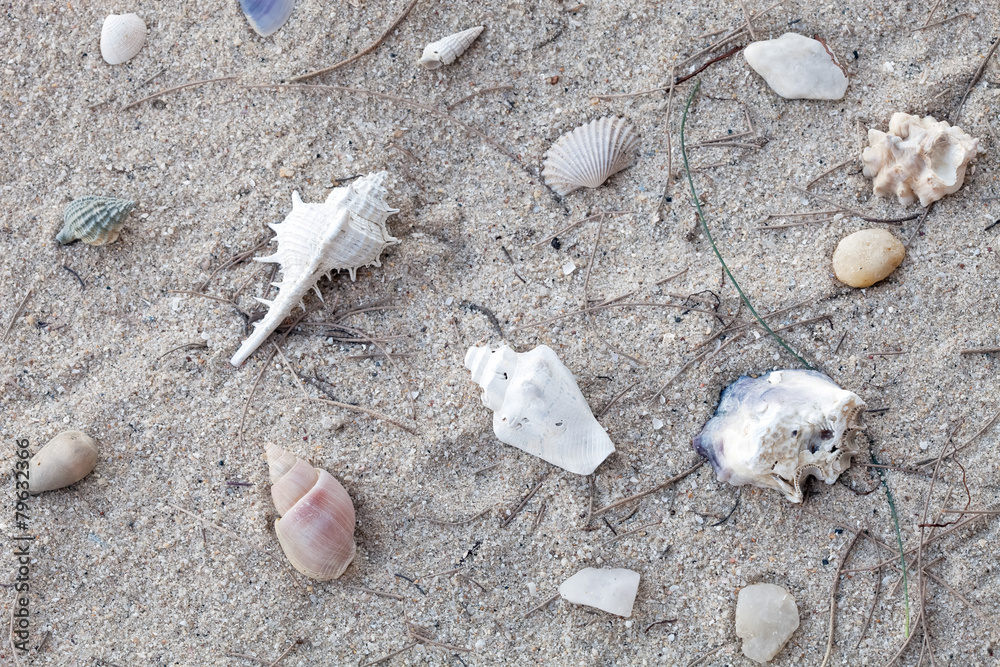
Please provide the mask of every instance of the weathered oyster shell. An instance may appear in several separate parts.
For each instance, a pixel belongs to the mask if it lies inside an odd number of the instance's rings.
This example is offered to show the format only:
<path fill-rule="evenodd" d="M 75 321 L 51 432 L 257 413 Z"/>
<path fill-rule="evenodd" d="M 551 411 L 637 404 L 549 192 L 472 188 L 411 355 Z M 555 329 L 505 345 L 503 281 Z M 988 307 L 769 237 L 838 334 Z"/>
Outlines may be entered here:
<path fill-rule="evenodd" d="M 67 244 L 80 240 L 91 245 L 103 245 L 111 243 L 117 239 L 129 213 L 135 205 L 134 201 L 109 197 L 89 195 L 76 199 L 67 206 L 64 215 L 64 224 L 56 239 L 60 244 Z"/>
<path fill-rule="evenodd" d="M 802 370 L 777 370 L 756 378 L 743 376 L 724 390 L 716 413 L 693 440 L 694 449 L 710 461 L 719 479 L 738 486 L 747 484 L 779 491 L 791 502 L 798 503 L 803 499 L 802 482 L 806 476 L 813 475 L 832 485 L 849 464 L 856 450 L 853 437 L 865 404 L 856 394 L 841 388 L 821 372 Z"/>
<path fill-rule="evenodd" d="M 146 25 L 140 17 L 133 13 L 118 15 L 109 15 L 103 23 L 100 41 L 100 49 L 103 60 L 112 65 L 122 64 L 138 54 L 144 44 L 147 33 Z"/>
<path fill-rule="evenodd" d="M 582 187 L 595 188 L 604 183 L 610 176 L 628 167 L 639 144 L 639 138 L 624 118 L 604 117 L 578 127 L 555 142 L 545 155 L 542 174 L 547 184 L 560 195 L 566 195 Z"/>
<path fill-rule="evenodd" d="M 29 461 L 28 470 L 28 491 L 33 495 L 71 485 L 82 479 L 94 469 L 98 461 L 99 454 L 96 441 L 82 432 L 75 430 L 69 430 L 58 434 L 38 451 Z"/>
<path fill-rule="evenodd" d="M 919 198 L 920 204 L 925 206 L 961 189 L 967 165 L 976 155 L 979 142 L 961 129 L 929 116 L 923 118 L 903 113 L 894 113 L 890 120 L 888 134 L 872 128 L 868 131 L 869 146 L 862 151 L 863 175 L 874 179 L 873 190 L 876 195 L 887 197 L 895 194 L 901 204 L 907 205 Z"/>
<path fill-rule="evenodd" d="M 240 6 L 254 30 L 260 35 L 266 37 L 276 32 L 289 18 L 294 8 L 295 0 L 240 0 Z"/>
<path fill-rule="evenodd" d="M 445 37 L 426 46 L 418 63 L 428 69 L 437 69 L 443 65 L 452 64 L 463 52 L 467 50 L 483 30 L 485 26 L 478 26 Z"/>
<path fill-rule="evenodd" d="M 630 617 L 631 615 L 641 575 L 633 570 L 617 568 L 584 568 L 562 583 L 558 589 L 562 598 L 572 603 L 590 606 L 623 617 Z"/>
<path fill-rule="evenodd" d="M 604 428 L 598 423 L 569 370 L 558 358 L 552 349 L 543 345 L 520 354 L 503 344 L 499 349 L 491 351 L 489 347 L 470 347 L 465 358 L 465 365 L 472 373 L 472 379 L 482 387 L 482 403 L 494 412 L 493 425 L 496 436 L 502 441 L 571 472 L 589 476 L 615 449 Z"/>
<path fill-rule="evenodd" d="M 843 97 L 848 86 L 848 78 L 843 68 L 836 60 L 823 42 L 795 33 L 786 33 L 775 39 L 752 42 L 742 52 L 747 62 L 767 83 L 777 94 L 787 99 L 839 100 Z"/>

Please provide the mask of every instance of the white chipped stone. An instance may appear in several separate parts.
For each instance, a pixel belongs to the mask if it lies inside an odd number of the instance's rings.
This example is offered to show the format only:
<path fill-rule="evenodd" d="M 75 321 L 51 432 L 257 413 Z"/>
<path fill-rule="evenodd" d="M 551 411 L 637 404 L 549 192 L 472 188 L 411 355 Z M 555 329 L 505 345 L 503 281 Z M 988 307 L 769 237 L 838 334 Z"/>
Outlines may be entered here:
<path fill-rule="evenodd" d="M 768 662 L 782 649 L 799 625 L 799 615 L 793 596 L 781 586 L 763 583 L 747 586 L 739 591 L 736 610 L 736 635 L 743 639 L 742 650 L 745 656 L 759 663 Z"/>
<path fill-rule="evenodd" d="M 794 33 L 786 33 L 777 39 L 753 42 L 743 50 L 743 54 L 748 63 L 767 83 L 776 93 L 787 99 L 809 99 L 840 100 L 846 92 L 848 79 L 844 71 L 824 45 L 819 41 Z"/>
<path fill-rule="evenodd" d="M 639 573 L 628 569 L 614 569 L 585 568 L 568 579 L 560 585 L 559 592 L 563 599 L 575 604 L 580 604 L 600 609 L 609 613 L 625 617 L 631 616 L 640 578 Z"/>

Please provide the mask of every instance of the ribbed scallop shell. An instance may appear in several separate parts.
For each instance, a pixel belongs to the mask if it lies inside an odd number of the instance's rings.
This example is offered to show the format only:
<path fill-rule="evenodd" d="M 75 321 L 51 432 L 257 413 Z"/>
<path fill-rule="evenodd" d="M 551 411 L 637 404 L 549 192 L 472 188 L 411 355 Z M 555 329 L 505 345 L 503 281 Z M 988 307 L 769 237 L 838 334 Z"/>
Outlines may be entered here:
<path fill-rule="evenodd" d="M 114 242 L 118 237 L 128 215 L 135 205 L 134 201 L 110 197 L 90 195 L 76 199 L 67 206 L 64 215 L 64 224 L 56 239 L 60 244 L 67 244 L 79 240 L 91 245 L 103 245 Z"/>
<path fill-rule="evenodd" d="M 356 549 L 354 534 L 356 516 L 351 498 L 341 484 L 325 470 L 314 468 L 294 455 L 275 445 L 268 445 L 266 452 L 272 486 L 272 497 L 280 518 L 275 524 L 275 531 L 282 549 L 295 569 L 308 577 L 319 580 L 330 580 L 339 577 L 355 557 Z"/>
<path fill-rule="evenodd" d="M 68 486 L 82 479 L 94 469 L 98 461 L 99 454 L 96 441 L 80 431 L 70 430 L 58 434 L 37 452 L 29 461 L 28 472 L 29 493 L 33 495 Z"/>
<path fill-rule="evenodd" d="M 240 0 L 240 6 L 254 30 L 262 36 L 267 37 L 276 32 L 289 18 L 294 8 L 295 0 Z"/>
<path fill-rule="evenodd" d="M 465 365 L 472 373 L 472 379 L 482 387 L 482 404 L 494 411 L 493 424 L 495 435 L 502 441 L 571 472 L 587 476 L 615 450 L 610 438 L 595 418 L 570 371 L 558 358 L 552 349 L 543 345 L 520 354 L 503 344 L 499 349 L 491 351 L 489 347 L 471 347 L 466 354 Z"/>
<path fill-rule="evenodd" d="M 129 60 L 139 52 L 144 44 L 147 32 L 146 24 L 139 16 L 133 13 L 119 15 L 111 15 L 106 18 L 102 27 L 100 43 L 101 55 L 106 62 L 112 65 L 120 64 Z"/>
<path fill-rule="evenodd" d="M 485 26 L 478 26 L 445 37 L 426 46 L 418 63 L 428 69 L 437 69 L 443 65 L 452 64 L 463 52 L 467 50 L 483 30 Z"/>
<path fill-rule="evenodd" d="M 629 166 L 634 151 L 638 148 L 639 138 L 624 118 L 604 117 L 583 125 L 560 138 L 546 153 L 542 174 L 547 184 L 560 195 L 566 195 L 582 187 L 595 188 L 602 184 L 612 175 Z"/>

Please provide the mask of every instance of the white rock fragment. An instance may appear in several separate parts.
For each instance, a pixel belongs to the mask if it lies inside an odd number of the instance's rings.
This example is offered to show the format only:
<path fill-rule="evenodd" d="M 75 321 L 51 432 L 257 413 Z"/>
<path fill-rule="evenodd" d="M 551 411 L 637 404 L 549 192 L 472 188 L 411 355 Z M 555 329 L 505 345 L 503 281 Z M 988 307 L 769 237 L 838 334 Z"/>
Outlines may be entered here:
<path fill-rule="evenodd" d="M 562 271 L 564 275 L 569 275 L 575 271 L 577 267 L 574 262 L 571 260 L 567 262 L 562 266 Z"/>
<path fill-rule="evenodd" d="M 593 607 L 623 617 L 631 616 L 640 578 L 639 573 L 631 570 L 612 568 L 607 569 L 585 568 L 568 579 L 559 586 L 560 596 L 569 602 Z"/>
<path fill-rule="evenodd" d="M 759 663 L 768 662 L 782 649 L 799 625 L 799 614 L 793 597 L 785 588 L 772 584 L 754 584 L 741 589 L 738 596 L 736 611 L 736 635 L 743 639 L 742 650 L 745 656 Z"/>
<path fill-rule="evenodd" d="M 838 100 L 844 97 L 848 83 L 846 72 L 822 42 L 794 33 L 787 33 L 776 39 L 753 42 L 743 50 L 743 54 L 748 63 L 767 83 L 776 93 L 787 99 L 815 99 Z"/>

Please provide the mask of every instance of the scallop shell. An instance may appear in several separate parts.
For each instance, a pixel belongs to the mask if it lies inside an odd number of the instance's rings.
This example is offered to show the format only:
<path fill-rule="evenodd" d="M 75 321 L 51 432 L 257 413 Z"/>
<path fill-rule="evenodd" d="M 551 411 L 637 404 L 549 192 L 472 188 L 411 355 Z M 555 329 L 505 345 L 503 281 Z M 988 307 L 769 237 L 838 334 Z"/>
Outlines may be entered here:
<path fill-rule="evenodd" d="M 109 15 L 103 23 L 100 41 L 101 55 L 106 62 L 112 65 L 124 63 L 134 57 L 141 49 L 145 42 L 147 31 L 146 25 L 140 17 L 133 13 L 118 15 Z"/>
<path fill-rule="evenodd" d="M 255 258 L 256 261 L 281 263 L 282 281 L 273 284 L 280 289 L 274 301 L 256 299 L 269 307 L 267 315 L 258 323 L 231 360 L 231 365 L 238 366 L 257 349 L 263 342 L 297 306 L 302 306 L 302 299 L 311 288 L 319 295 L 317 282 L 324 275 L 330 276 L 333 271 L 347 270 L 353 282 L 358 268 L 371 265 L 380 266 L 380 255 L 384 247 L 400 242 L 388 233 L 385 223 L 389 215 L 397 213 L 398 209 L 389 208 L 384 199 L 386 191 L 382 185 L 387 172 L 377 172 L 332 191 L 324 203 L 303 203 L 296 191 L 292 193 L 293 209 L 281 225 L 268 225 L 275 231 L 278 248 L 273 255 Z"/>
<path fill-rule="evenodd" d="M 325 470 L 315 468 L 278 446 L 268 445 L 266 455 L 272 487 L 272 499 L 281 518 L 275 522 L 275 531 L 282 549 L 295 569 L 308 577 L 319 580 L 332 580 L 340 576 L 355 557 L 356 549 L 354 534 L 356 516 L 351 498 L 341 484 Z"/>
<path fill-rule="evenodd" d="M 566 195 L 582 187 L 595 188 L 601 185 L 612 175 L 628 167 L 634 151 L 638 148 L 639 138 L 634 132 L 634 128 L 623 118 L 604 117 L 581 126 L 560 138 L 546 153 L 542 174 L 547 184 L 560 195 Z"/>
<path fill-rule="evenodd" d="M 558 589 L 561 597 L 571 603 L 589 606 L 623 617 L 630 617 L 631 615 L 640 579 L 640 573 L 628 569 L 616 568 L 584 568 L 562 583 Z"/>
<path fill-rule="evenodd" d="M 851 464 L 851 458 L 857 451 L 853 438 L 866 403 L 854 393 L 843 389 L 822 373 L 804 370 L 777 370 L 756 378 L 743 376 L 724 390 L 716 413 L 692 443 L 696 451 L 710 461 L 720 480 L 738 486 L 747 484 L 777 490 L 794 504 L 803 500 L 802 481 L 811 474 L 831 485 Z"/>
<path fill-rule="evenodd" d="M 67 244 L 80 240 L 91 245 L 104 245 L 116 241 L 129 213 L 135 205 L 134 201 L 110 197 L 90 195 L 76 199 L 67 206 L 64 215 L 64 224 L 56 239 L 60 244 Z"/>
<path fill-rule="evenodd" d="M 94 469 L 97 463 L 99 454 L 96 441 L 80 431 L 70 430 L 58 434 L 44 446 L 30 459 L 28 467 L 28 483 L 29 493 L 33 495 L 68 486 L 82 479 Z"/>
<path fill-rule="evenodd" d="M 469 48 L 483 30 L 485 26 L 478 26 L 445 37 L 426 46 L 418 63 L 428 69 L 435 69 L 453 62 L 465 51 Z"/>
<path fill-rule="evenodd" d="M 276 32 L 289 18 L 294 8 L 295 0 L 240 0 L 240 6 L 254 30 L 260 35 L 266 37 Z"/>
<path fill-rule="evenodd" d="M 569 370 L 558 358 L 552 349 L 543 345 L 525 353 L 516 353 L 509 346 L 504 345 L 492 352 L 489 347 L 470 347 L 465 358 L 465 365 L 472 373 L 472 379 L 482 387 L 482 404 L 494 411 L 493 424 L 495 435 L 502 441 L 568 471 L 583 475 L 590 475 L 615 449 L 606 432 L 596 420 Z"/>

